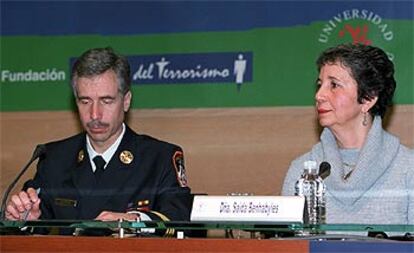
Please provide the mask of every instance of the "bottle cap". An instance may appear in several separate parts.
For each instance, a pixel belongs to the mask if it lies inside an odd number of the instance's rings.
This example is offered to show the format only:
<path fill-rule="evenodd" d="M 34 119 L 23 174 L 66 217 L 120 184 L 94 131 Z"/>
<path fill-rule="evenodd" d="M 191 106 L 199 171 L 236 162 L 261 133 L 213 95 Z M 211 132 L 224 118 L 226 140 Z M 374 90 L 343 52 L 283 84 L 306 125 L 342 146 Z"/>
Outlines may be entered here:
<path fill-rule="evenodd" d="M 316 174 L 317 172 L 317 165 L 316 161 L 310 160 L 304 162 L 304 170 L 308 172 L 310 174 Z"/>

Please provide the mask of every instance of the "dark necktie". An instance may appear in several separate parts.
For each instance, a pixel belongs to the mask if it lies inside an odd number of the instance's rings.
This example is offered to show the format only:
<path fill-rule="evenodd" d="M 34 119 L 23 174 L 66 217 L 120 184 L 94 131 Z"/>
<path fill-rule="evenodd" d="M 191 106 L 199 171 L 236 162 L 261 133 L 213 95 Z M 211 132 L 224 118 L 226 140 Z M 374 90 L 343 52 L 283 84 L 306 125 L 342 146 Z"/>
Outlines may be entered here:
<path fill-rule="evenodd" d="M 94 173 L 97 180 L 101 177 L 104 171 L 104 167 L 106 163 L 104 159 L 100 156 L 99 155 L 95 157 L 94 156 L 93 160 L 96 166 L 96 169 Z"/>

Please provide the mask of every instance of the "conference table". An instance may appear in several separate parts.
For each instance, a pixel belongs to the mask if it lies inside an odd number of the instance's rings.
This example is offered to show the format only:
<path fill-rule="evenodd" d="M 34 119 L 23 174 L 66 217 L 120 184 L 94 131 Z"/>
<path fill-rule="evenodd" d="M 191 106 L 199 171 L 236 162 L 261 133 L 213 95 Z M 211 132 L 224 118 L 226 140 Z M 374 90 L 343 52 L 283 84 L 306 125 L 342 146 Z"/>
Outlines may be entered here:
<path fill-rule="evenodd" d="M 40 221 L 22 222 L 0 221 L 1 234 L 0 239 L 0 252 L 282 252 L 293 253 L 358 252 L 395 252 L 414 253 L 413 225 L 333 224 L 317 227 L 307 227 L 300 224 L 249 224 L 227 223 L 191 223 L 163 222 L 129 222 L 125 221 L 111 222 L 89 221 Z M 81 233 L 70 235 L 40 235 L 27 232 L 34 228 L 46 228 L 70 228 L 80 231 L 91 229 L 111 229 L 113 234 L 106 236 L 88 236 Z M 153 229 L 157 231 L 169 231 L 169 237 L 147 233 L 148 229 Z M 377 235 L 385 235 L 384 231 L 395 233 L 399 232 L 405 236 L 381 238 Z M 369 232 L 375 236 L 353 235 L 350 231 L 360 233 Z M 323 230 L 335 231 L 332 235 Z"/>

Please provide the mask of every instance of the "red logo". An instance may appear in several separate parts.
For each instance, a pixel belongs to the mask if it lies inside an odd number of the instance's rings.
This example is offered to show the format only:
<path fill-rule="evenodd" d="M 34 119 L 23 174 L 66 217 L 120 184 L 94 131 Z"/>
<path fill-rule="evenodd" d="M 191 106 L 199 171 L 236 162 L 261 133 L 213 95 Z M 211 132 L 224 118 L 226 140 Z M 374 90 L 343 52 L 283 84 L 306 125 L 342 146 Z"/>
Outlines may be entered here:
<path fill-rule="evenodd" d="M 351 37 L 353 42 L 353 44 L 358 44 L 371 45 L 372 41 L 367 38 L 368 32 L 368 25 L 358 26 L 357 25 L 354 29 L 351 25 L 345 23 L 344 29 L 340 30 L 338 34 L 340 38 L 344 38 L 348 33 Z"/>

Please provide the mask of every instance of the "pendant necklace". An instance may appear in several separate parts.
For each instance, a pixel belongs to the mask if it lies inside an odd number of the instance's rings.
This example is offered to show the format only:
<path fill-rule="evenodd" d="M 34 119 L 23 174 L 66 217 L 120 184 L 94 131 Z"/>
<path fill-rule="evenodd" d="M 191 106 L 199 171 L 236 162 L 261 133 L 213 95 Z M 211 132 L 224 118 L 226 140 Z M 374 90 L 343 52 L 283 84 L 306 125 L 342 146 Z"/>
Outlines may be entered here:
<path fill-rule="evenodd" d="M 343 170 L 343 175 L 342 179 L 345 181 L 347 181 L 352 174 L 353 172 L 356 168 L 356 164 L 354 165 L 343 162 L 343 166 L 345 167 Z M 346 172 L 345 168 L 347 168 L 348 172 Z"/>

